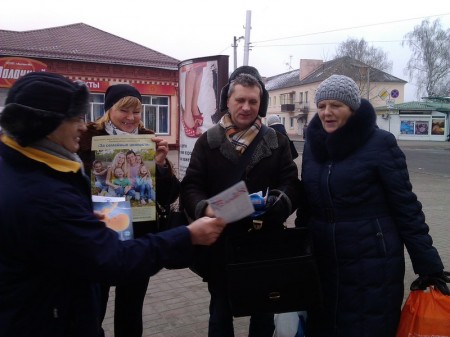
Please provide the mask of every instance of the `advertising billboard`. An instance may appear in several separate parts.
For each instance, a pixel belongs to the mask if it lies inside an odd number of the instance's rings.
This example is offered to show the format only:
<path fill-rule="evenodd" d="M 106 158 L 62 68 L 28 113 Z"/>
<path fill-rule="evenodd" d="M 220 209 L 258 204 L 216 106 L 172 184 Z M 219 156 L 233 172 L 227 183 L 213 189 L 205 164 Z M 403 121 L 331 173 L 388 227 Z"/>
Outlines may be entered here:
<path fill-rule="evenodd" d="M 197 139 L 211 127 L 218 123 L 223 114 L 219 110 L 220 89 L 228 82 L 228 56 L 224 55 L 197 58 L 184 61 L 179 63 L 179 114 L 180 118 L 179 125 L 179 141 L 180 145 L 179 160 L 179 178 L 183 179 L 190 160 L 190 156 Z"/>

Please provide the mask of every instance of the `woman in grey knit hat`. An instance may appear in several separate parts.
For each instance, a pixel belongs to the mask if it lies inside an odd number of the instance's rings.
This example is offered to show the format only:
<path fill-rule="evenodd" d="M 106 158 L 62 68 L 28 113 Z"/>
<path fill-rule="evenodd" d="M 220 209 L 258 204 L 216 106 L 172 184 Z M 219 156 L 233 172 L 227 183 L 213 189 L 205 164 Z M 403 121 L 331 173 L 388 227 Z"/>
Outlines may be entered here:
<path fill-rule="evenodd" d="M 450 295 L 446 284 L 449 280 L 438 252 L 433 246 L 421 204 L 413 192 L 407 169 L 405 157 L 392 134 L 377 127 L 375 111 L 370 102 L 361 98 L 358 86 L 351 78 L 340 75 L 333 75 L 321 83 L 316 92 L 317 115 L 310 121 L 303 153 L 302 172 L 306 203 L 299 207 L 296 226 L 307 226 L 311 229 L 323 290 L 323 312 L 308 312 L 307 337 L 395 337 L 404 293 L 404 273 L 405 269 L 404 246 L 408 250 L 415 272 L 420 276 L 410 287 L 414 290 L 433 285 L 445 294 Z"/>

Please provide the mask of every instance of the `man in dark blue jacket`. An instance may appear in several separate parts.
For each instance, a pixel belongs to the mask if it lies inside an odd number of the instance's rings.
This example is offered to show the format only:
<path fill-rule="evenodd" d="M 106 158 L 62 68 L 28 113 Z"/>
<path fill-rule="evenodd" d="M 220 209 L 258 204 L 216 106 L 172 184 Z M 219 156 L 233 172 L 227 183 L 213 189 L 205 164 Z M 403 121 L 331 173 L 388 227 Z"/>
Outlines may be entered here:
<path fill-rule="evenodd" d="M 151 276 L 169 264 L 189 261 L 195 244 L 208 245 L 215 241 L 224 227 L 223 221 L 204 217 L 187 226 L 183 226 L 155 235 L 149 234 L 135 240 L 119 241 L 117 233 L 107 227 L 93 212 L 89 183 L 76 152 L 79 147 L 80 134 L 86 130 L 83 117 L 87 107 L 89 92 L 83 84 L 72 82 L 57 74 L 45 73 L 30 73 L 19 79 L 9 91 L 4 110 L 0 116 L 0 124 L 4 132 L 0 145 L 0 337 L 98 337 L 100 324 L 98 316 L 99 302 L 97 281 L 118 282 L 136 277 Z"/>

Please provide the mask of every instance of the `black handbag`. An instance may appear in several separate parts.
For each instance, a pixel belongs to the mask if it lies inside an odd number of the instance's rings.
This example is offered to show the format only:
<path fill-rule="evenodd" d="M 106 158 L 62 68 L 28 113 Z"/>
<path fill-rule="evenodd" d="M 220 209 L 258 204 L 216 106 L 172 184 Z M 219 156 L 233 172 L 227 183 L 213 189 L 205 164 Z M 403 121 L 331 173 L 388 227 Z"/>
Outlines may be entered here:
<path fill-rule="evenodd" d="M 320 307 L 322 300 L 322 296 L 320 288 L 318 271 L 313 255 L 308 228 L 287 228 L 269 231 L 261 230 L 253 230 L 243 235 L 232 237 L 227 243 L 227 276 L 229 299 L 234 317 L 248 316 L 257 313 L 277 313 L 308 310 Z"/>
<path fill-rule="evenodd" d="M 160 232 L 180 226 L 186 226 L 190 223 L 184 211 L 180 210 L 176 210 L 175 208 L 170 205 L 162 205 L 156 202 L 156 206 L 158 218 L 158 232 Z"/>

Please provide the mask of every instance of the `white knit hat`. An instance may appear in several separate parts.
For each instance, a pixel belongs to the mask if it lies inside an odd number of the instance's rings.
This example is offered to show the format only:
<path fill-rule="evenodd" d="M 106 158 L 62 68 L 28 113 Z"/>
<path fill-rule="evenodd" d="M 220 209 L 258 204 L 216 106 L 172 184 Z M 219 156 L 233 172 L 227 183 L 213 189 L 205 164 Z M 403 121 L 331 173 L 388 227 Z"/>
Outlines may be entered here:
<path fill-rule="evenodd" d="M 270 126 L 274 124 L 281 124 L 281 121 L 278 115 L 269 115 L 267 118 L 267 125 Z"/>

